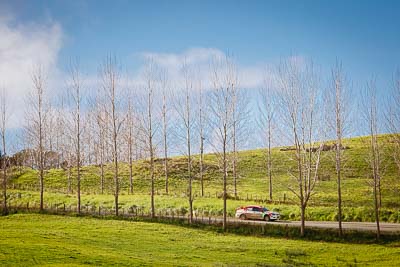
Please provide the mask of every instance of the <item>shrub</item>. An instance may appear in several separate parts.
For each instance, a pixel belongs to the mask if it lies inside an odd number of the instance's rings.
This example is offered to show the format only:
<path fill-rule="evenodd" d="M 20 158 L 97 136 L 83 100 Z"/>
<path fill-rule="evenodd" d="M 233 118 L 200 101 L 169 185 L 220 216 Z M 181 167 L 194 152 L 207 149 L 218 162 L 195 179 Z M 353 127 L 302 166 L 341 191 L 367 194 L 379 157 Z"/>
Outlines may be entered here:
<path fill-rule="evenodd" d="M 179 210 L 180 215 L 186 215 L 188 211 L 185 207 L 180 207 Z"/>

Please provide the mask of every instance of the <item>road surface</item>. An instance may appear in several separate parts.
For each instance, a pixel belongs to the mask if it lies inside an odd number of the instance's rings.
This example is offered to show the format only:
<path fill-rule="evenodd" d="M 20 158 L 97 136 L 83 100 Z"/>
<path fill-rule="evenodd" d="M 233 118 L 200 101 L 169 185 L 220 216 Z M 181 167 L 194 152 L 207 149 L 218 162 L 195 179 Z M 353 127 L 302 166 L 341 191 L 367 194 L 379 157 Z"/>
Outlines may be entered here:
<path fill-rule="evenodd" d="M 370 231 L 376 231 L 376 223 L 370 222 L 342 222 L 342 228 L 345 230 Z M 309 227 L 319 228 L 332 229 L 338 229 L 338 222 L 316 221 L 306 221 L 305 224 L 306 228 Z M 381 232 L 394 233 L 400 233 L 400 224 L 396 223 L 380 223 L 380 228 Z M 267 222 L 259 221 L 259 223 L 269 224 L 273 224 L 286 225 L 290 227 L 300 227 L 301 223 L 300 221 L 285 221 Z M 253 223 L 254 221 L 250 222 Z"/>
<path fill-rule="evenodd" d="M 300 227 L 301 223 L 300 221 L 286 221 L 280 220 L 272 222 L 259 221 L 255 220 L 241 220 L 237 219 L 229 218 L 228 223 L 248 224 L 255 225 L 271 224 L 272 225 L 281 225 L 291 227 Z M 342 222 L 342 226 L 343 230 L 350 230 L 372 232 L 376 231 L 376 223 L 372 222 Z M 307 228 L 311 227 L 315 228 L 332 229 L 338 229 L 338 222 L 326 221 L 305 221 L 305 227 Z M 400 223 L 380 223 L 380 228 L 381 232 L 386 233 L 395 233 L 400 234 Z M 222 222 L 222 218 L 215 219 L 211 218 L 212 221 Z M 208 223 L 208 218 L 203 218 L 204 223 Z M 196 219 L 199 220 L 199 218 Z"/>

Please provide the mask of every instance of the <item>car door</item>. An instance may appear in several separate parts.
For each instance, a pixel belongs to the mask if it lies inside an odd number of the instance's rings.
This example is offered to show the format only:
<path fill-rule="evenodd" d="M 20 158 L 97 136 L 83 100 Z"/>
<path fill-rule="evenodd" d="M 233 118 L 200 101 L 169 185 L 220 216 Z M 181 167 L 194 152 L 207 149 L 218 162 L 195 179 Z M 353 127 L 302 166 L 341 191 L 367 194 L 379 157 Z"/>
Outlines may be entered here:
<path fill-rule="evenodd" d="M 249 218 L 254 219 L 258 219 L 258 214 L 257 207 L 251 207 L 249 211 Z"/>
<path fill-rule="evenodd" d="M 247 219 L 251 219 L 252 212 L 252 208 L 248 207 L 247 206 L 244 210 L 244 214 L 245 214 Z"/>
<path fill-rule="evenodd" d="M 252 219 L 262 219 L 262 208 L 254 207 L 254 218 Z"/>

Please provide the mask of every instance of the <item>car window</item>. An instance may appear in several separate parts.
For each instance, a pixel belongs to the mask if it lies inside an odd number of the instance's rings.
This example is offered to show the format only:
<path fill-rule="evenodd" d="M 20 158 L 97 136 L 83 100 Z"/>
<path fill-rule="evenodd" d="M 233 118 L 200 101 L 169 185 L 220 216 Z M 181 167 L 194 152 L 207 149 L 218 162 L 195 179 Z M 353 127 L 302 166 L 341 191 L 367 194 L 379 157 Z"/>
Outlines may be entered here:
<path fill-rule="evenodd" d="M 269 210 L 267 208 L 263 208 L 263 211 L 266 212 Z"/>

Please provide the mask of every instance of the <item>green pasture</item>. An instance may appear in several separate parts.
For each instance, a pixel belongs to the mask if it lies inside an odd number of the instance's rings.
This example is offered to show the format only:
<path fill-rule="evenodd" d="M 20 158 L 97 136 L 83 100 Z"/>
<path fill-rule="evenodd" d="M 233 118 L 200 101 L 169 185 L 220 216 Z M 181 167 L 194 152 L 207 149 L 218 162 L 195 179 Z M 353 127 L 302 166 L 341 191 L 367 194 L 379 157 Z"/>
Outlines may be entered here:
<path fill-rule="evenodd" d="M 400 266 L 400 242 L 393 242 L 385 244 L 354 244 L 302 241 L 278 238 L 260 237 L 225 234 L 171 225 L 156 223 L 113 220 L 103 220 L 91 218 L 33 214 L 27 215 L 16 214 L 0 218 L 0 266 L 14 265 L 29 266 L 39 265 L 50 266 L 77 266 L 86 265 L 109 266 L 263 266 Z"/>

